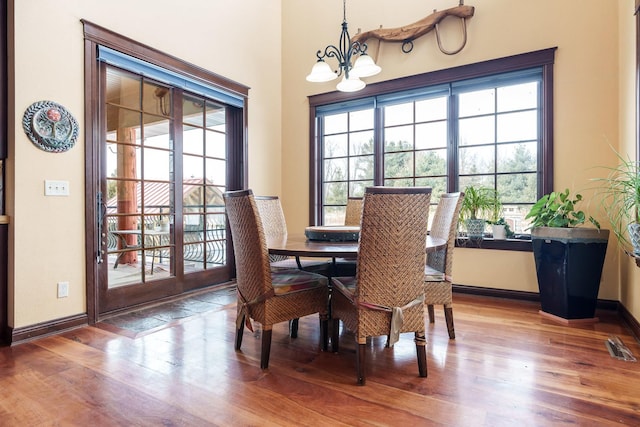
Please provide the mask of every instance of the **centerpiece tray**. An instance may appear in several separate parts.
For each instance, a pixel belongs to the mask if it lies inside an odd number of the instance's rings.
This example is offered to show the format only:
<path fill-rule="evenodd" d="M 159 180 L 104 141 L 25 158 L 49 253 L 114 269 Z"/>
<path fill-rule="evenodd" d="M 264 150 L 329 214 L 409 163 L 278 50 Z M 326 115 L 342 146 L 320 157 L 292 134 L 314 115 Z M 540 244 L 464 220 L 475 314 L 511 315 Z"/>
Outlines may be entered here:
<path fill-rule="evenodd" d="M 354 226 L 310 226 L 305 228 L 305 235 L 309 240 L 328 241 L 358 241 L 359 237 L 360 227 Z"/>

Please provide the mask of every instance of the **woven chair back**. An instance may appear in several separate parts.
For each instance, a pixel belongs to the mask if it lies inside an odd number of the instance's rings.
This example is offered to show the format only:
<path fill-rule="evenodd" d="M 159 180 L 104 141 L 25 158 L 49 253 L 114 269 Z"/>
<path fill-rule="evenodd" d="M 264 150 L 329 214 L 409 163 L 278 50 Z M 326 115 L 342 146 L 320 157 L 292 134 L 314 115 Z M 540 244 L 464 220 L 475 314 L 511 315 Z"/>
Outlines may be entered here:
<path fill-rule="evenodd" d="M 276 240 L 285 239 L 287 236 L 287 228 L 286 221 L 279 197 L 275 196 L 255 196 L 254 198 L 261 218 L 267 241 L 274 239 Z M 288 257 L 284 255 L 269 255 L 270 262 L 275 262 L 287 259 Z"/>
<path fill-rule="evenodd" d="M 272 289 L 270 266 L 266 241 L 262 222 L 251 189 L 224 193 L 226 212 L 230 226 L 235 256 L 237 284 L 238 290 L 247 301 L 251 301 L 266 293 Z"/>
<path fill-rule="evenodd" d="M 362 213 L 363 205 L 363 199 L 356 197 L 350 197 L 347 201 L 345 217 L 344 226 L 360 226 L 361 222 Z"/>
<path fill-rule="evenodd" d="M 447 243 L 446 249 L 429 254 L 427 264 L 439 271 L 443 271 L 447 276 L 451 276 L 452 272 L 452 254 L 454 249 L 460 210 L 464 196 L 463 192 L 457 192 L 453 193 L 445 193 L 441 195 L 436 209 L 431 227 L 430 234 L 433 238 L 445 239 Z"/>
<path fill-rule="evenodd" d="M 357 266 L 357 277 L 356 300 L 389 307 L 403 306 L 423 292 L 423 286 L 425 258 L 425 246 L 428 223 L 428 216 L 431 193 L 431 187 L 368 187 L 365 192 Z"/>

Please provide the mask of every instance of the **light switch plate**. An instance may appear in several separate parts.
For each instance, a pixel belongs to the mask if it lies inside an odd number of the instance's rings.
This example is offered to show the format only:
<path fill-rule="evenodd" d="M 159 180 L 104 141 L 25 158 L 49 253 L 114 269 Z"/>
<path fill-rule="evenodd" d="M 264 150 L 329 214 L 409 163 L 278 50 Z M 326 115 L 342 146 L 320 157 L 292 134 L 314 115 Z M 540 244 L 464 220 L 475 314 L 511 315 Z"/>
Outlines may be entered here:
<path fill-rule="evenodd" d="M 44 188 L 45 196 L 69 196 L 69 182 L 60 180 L 45 180 Z"/>

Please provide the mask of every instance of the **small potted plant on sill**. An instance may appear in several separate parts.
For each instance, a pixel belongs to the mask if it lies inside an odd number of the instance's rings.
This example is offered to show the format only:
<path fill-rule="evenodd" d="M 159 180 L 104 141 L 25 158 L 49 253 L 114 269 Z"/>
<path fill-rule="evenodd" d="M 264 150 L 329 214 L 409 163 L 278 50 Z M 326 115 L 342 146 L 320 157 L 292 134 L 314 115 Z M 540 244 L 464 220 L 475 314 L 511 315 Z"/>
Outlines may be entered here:
<path fill-rule="evenodd" d="M 494 240 L 504 240 L 514 235 L 504 217 L 503 206 L 499 193 L 495 191 L 494 197 L 489 213 L 489 218 L 486 222 L 492 226 L 492 233 Z"/>
<path fill-rule="evenodd" d="M 604 168 L 610 172 L 603 178 L 593 178 L 592 181 L 600 183 L 594 195 L 600 199 L 600 204 L 605 213 L 618 242 L 625 252 L 633 255 L 636 259 L 640 258 L 640 169 L 637 162 L 628 158 L 623 158 L 619 153 L 615 152 L 619 162 L 616 166 Z"/>
<path fill-rule="evenodd" d="M 512 237 L 515 233 L 511 230 L 510 226 L 504 217 L 500 216 L 497 220 L 491 220 L 487 221 L 492 225 L 493 236 L 494 240 L 505 240 L 508 238 Z"/>
<path fill-rule="evenodd" d="M 489 187 L 469 185 L 464 191 L 464 197 L 460 211 L 460 222 L 465 225 L 467 232 L 467 238 L 472 239 L 479 240 L 483 239 L 486 220 L 496 203 L 496 193 L 494 189 Z"/>
<path fill-rule="evenodd" d="M 575 207 L 583 200 L 580 193 L 571 198 L 569 188 L 562 192 L 554 192 L 545 195 L 534 204 L 525 219 L 531 219 L 531 232 L 542 311 L 555 319 L 562 319 L 567 323 L 590 321 L 596 321 L 595 312 L 601 277 L 608 241 L 609 230 L 602 230 L 599 223 L 591 216 L 587 218 L 594 228 L 580 227 L 587 219 L 585 213 Z"/>

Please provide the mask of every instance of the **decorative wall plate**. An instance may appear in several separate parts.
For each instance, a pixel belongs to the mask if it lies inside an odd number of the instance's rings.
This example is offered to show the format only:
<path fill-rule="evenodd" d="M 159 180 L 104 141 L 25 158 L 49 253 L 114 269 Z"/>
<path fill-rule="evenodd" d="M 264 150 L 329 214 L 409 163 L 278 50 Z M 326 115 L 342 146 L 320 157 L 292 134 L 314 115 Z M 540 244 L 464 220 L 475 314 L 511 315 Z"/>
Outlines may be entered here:
<path fill-rule="evenodd" d="M 32 142 L 44 151 L 53 152 L 63 152 L 67 151 L 74 146 L 78 135 L 78 124 L 75 118 L 61 105 L 51 101 L 39 101 L 28 107 L 23 116 L 23 129 Z"/>

